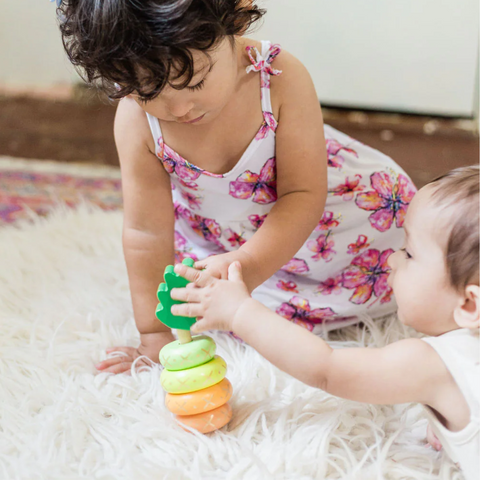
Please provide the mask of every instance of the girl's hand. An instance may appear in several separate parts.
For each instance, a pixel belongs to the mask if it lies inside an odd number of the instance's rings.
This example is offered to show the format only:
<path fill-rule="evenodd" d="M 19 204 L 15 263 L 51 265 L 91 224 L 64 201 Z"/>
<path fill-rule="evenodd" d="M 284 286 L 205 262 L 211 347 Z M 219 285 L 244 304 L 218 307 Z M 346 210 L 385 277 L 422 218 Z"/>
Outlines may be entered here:
<path fill-rule="evenodd" d="M 228 331 L 234 330 L 234 323 L 235 315 L 245 301 L 251 298 L 242 276 L 241 265 L 237 260 L 228 267 L 227 274 L 227 280 L 223 280 L 210 276 L 207 271 L 199 271 L 181 264 L 175 266 L 175 272 L 193 283 L 186 288 L 180 289 L 172 289 L 171 294 L 172 299 L 183 301 L 187 303 L 172 306 L 172 313 L 178 316 L 197 317 L 197 321 L 191 328 L 192 332 L 197 333 L 214 329 Z"/>
<path fill-rule="evenodd" d="M 107 354 L 119 351 L 119 355 L 107 359 L 94 366 L 97 370 L 116 374 L 125 373 L 130 373 L 133 362 L 140 356 L 144 356 L 151 360 L 143 359 L 139 360 L 136 364 L 137 368 L 144 366 L 151 366 L 152 362 L 159 363 L 159 351 L 167 344 L 175 340 L 170 330 L 166 332 L 158 332 L 147 334 L 141 334 L 141 342 L 140 346 L 136 348 L 132 347 L 113 347 L 106 350 Z"/>
<path fill-rule="evenodd" d="M 203 260 L 196 262 L 194 266 L 199 270 L 204 270 L 210 276 L 218 279 L 227 280 L 229 266 L 236 261 L 240 262 L 244 269 L 247 270 L 252 260 L 251 256 L 247 253 L 241 250 L 236 250 L 236 251 L 225 253 L 226 254 L 213 255 Z"/>

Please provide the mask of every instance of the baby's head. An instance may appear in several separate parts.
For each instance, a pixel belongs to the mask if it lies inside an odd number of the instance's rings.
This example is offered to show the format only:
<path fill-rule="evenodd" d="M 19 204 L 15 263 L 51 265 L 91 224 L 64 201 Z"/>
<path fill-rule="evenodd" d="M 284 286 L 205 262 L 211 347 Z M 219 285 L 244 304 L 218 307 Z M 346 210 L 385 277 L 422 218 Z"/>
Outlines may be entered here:
<path fill-rule="evenodd" d="M 389 282 L 393 289 L 398 303 L 398 314 L 401 321 L 421 332 L 431 335 L 438 335 L 457 328 L 479 328 L 480 293 L 479 278 L 479 166 L 471 166 L 454 170 L 423 187 L 415 196 L 409 207 L 404 224 L 406 236 L 404 248 L 390 256 L 389 264 L 392 269 Z"/>
<path fill-rule="evenodd" d="M 63 0 L 60 9 L 60 27 L 65 48 L 70 59 L 88 83 L 97 85 L 114 100 L 130 95 L 148 112 L 163 120 L 186 123 L 206 114 L 208 120 L 214 118 L 227 102 L 234 89 L 238 75 L 238 66 L 235 36 L 240 35 L 263 16 L 264 11 L 255 6 L 251 0 Z"/>

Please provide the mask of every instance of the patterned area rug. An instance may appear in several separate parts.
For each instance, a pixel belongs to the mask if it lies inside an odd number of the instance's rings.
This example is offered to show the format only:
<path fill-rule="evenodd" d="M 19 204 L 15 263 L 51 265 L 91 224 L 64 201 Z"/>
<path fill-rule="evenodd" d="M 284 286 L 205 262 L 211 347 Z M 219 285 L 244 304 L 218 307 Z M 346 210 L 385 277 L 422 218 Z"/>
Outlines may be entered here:
<path fill-rule="evenodd" d="M 19 220 L 32 218 L 32 213 L 45 217 L 55 205 L 64 204 L 72 208 L 85 201 L 95 205 L 104 210 L 117 210 L 122 208 L 122 201 L 120 172 L 119 168 L 99 165 L 74 164 L 49 161 L 27 160 L 0 156 L 0 225 L 11 224 Z"/>

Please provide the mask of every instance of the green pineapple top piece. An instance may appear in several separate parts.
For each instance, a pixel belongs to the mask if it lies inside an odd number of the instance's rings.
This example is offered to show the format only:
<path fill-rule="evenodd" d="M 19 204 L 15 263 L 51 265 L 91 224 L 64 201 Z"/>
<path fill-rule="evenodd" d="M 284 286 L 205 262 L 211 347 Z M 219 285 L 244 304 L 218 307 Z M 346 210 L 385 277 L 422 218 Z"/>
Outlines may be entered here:
<path fill-rule="evenodd" d="M 172 305 L 186 302 L 183 302 L 171 299 L 170 292 L 171 288 L 184 288 L 190 282 L 174 272 L 174 266 L 170 265 L 165 268 L 164 277 L 165 283 L 160 283 L 157 293 L 157 297 L 160 302 L 157 307 L 156 311 L 156 315 L 159 320 L 167 326 L 174 329 L 189 330 L 191 326 L 196 322 L 195 318 L 189 317 L 176 316 L 172 315 L 171 310 Z M 194 260 L 190 258 L 185 258 L 182 263 L 190 267 L 194 266 Z"/>

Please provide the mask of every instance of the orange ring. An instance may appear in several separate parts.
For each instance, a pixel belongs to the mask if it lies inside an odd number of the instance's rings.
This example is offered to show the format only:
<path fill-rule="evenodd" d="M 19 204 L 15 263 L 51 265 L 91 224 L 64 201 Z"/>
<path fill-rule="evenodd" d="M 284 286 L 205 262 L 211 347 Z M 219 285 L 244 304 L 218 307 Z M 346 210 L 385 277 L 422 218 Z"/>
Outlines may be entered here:
<path fill-rule="evenodd" d="M 195 415 L 175 415 L 176 420 L 182 427 L 186 426 L 196 430 L 200 433 L 209 433 L 222 427 L 230 421 L 232 417 L 232 410 L 229 404 L 227 403 L 213 410 Z"/>
<path fill-rule="evenodd" d="M 165 404 L 169 411 L 178 415 L 193 415 L 210 411 L 223 405 L 231 398 L 233 390 L 231 384 L 226 377 L 221 382 L 202 390 L 192 392 L 183 394 L 173 394 L 167 393 L 165 400 Z"/>

